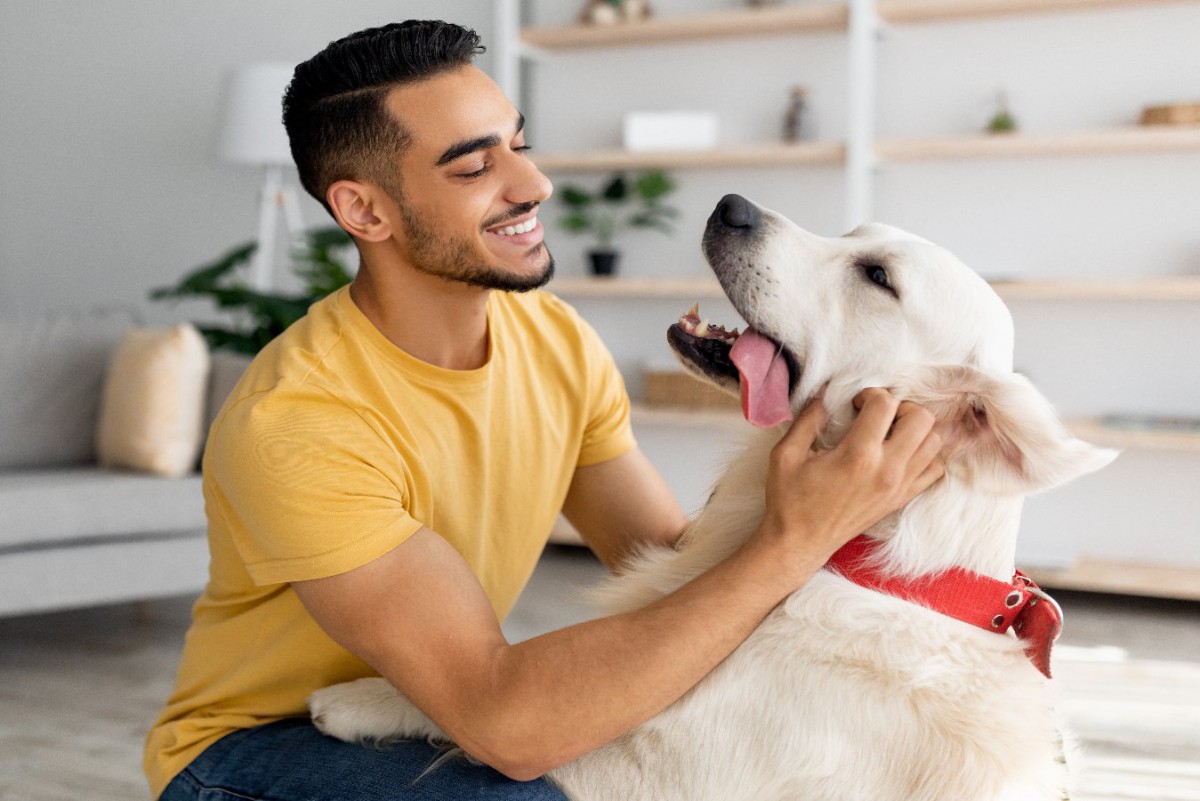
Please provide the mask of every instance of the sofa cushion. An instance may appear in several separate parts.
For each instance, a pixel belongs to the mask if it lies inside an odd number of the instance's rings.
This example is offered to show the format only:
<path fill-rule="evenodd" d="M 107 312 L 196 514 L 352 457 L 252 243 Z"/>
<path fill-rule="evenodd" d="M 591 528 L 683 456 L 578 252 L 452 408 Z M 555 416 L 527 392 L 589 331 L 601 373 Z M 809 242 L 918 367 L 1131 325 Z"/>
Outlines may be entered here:
<path fill-rule="evenodd" d="M 3 511 L 3 523 L 0 527 L 0 551 L 49 545 L 66 540 L 110 537 L 133 538 L 149 535 L 204 529 L 205 523 L 200 476 L 196 473 L 183 478 L 168 478 L 109 470 L 97 467 L 77 467 L 53 470 L 42 469 L 0 472 L 0 507 Z"/>
<path fill-rule="evenodd" d="M 109 357 L 125 330 L 135 322 L 128 310 L 111 310 L 77 311 L 15 316 L 0 319 L 0 469 L 78 464 L 95 460 L 95 432 L 102 385 Z"/>
<path fill-rule="evenodd" d="M 204 438 L 207 439 L 208 432 L 214 422 L 225 402 L 244 374 L 253 358 L 243 354 L 218 350 L 211 353 L 211 365 L 207 404 L 207 414 L 204 426 Z"/>
<path fill-rule="evenodd" d="M 98 462 L 101 466 L 133 469 L 166 476 L 180 477 L 194 469 L 200 448 L 205 411 L 210 360 L 207 345 L 193 325 L 182 323 L 170 329 L 130 328 L 125 334 L 112 356 L 105 381 L 99 416 L 97 443 Z"/>

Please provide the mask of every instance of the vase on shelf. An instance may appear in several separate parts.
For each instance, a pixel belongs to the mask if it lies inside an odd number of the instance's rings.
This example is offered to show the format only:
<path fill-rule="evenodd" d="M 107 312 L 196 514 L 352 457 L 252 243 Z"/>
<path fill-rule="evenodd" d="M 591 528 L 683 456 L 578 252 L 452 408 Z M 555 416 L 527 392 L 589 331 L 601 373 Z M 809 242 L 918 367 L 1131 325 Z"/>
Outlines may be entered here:
<path fill-rule="evenodd" d="M 593 250 L 588 252 L 591 274 L 598 277 L 610 277 L 615 275 L 619 258 L 619 252 L 614 250 Z"/>

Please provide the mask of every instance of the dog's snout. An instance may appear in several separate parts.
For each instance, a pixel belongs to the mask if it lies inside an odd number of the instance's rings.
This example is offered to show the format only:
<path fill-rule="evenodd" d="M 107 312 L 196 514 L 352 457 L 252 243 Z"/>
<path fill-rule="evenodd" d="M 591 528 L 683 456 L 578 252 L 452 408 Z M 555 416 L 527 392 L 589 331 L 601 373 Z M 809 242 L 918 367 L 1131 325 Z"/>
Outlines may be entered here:
<path fill-rule="evenodd" d="M 752 230 L 758 227 L 762 215 L 758 207 L 740 195 L 734 194 L 727 194 L 717 205 L 710 219 L 710 224 L 717 223 L 727 228 Z"/>

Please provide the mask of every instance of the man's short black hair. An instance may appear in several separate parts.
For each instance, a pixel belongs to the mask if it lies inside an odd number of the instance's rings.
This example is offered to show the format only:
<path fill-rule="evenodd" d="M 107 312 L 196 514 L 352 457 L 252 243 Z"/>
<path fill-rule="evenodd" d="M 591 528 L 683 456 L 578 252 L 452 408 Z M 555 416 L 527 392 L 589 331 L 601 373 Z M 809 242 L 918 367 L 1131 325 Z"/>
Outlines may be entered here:
<path fill-rule="evenodd" d="M 426 79 L 468 64 L 484 49 L 475 31 L 442 21 L 411 20 L 361 31 L 330 43 L 324 50 L 297 66 L 283 100 L 283 119 L 302 186 L 330 211 L 325 195 L 330 185 L 344 179 L 369 180 L 382 186 L 399 201 L 397 180 L 389 166 L 409 143 L 410 135 L 388 112 L 384 103 L 388 91 L 397 85 Z"/>

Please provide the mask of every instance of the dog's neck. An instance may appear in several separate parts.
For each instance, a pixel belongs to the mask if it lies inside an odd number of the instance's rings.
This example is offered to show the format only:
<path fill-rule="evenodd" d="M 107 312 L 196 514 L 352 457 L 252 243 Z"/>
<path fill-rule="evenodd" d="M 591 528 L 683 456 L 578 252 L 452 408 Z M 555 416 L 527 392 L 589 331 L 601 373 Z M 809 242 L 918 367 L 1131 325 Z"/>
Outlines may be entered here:
<path fill-rule="evenodd" d="M 958 476 L 948 474 L 897 514 L 875 526 L 866 534 L 886 542 L 884 553 L 887 567 L 898 575 L 913 576 L 934 573 L 949 567 L 959 567 L 1003 581 L 1009 580 L 1013 573 L 1020 515 L 1024 499 L 1020 496 L 996 496 L 983 493 L 969 486 Z"/>

